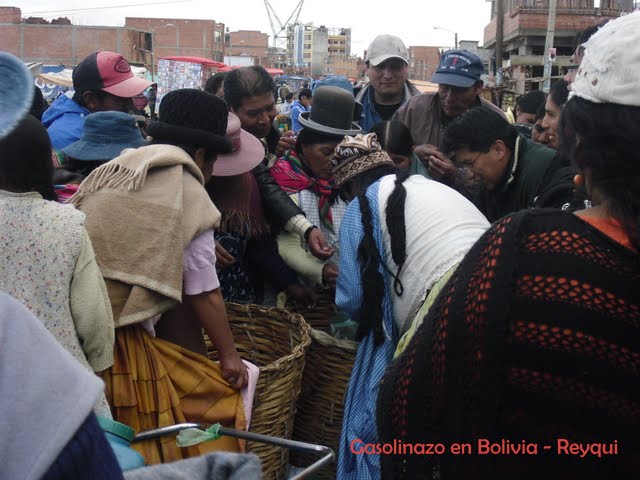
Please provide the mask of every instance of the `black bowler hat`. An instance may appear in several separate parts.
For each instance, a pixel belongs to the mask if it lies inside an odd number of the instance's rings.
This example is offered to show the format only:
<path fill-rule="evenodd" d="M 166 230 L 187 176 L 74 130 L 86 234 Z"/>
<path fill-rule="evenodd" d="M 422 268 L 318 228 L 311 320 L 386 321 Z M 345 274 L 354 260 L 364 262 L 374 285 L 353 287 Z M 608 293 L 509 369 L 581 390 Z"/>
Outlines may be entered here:
<path fill-rule="evenodd" d="M 304 127 L 320 133 L 331 135 L 342 136 L 348 135 L 353 136 L 361 132 L 361 127 L 352 121 L 354 117 L 355 101 L 353 94 L 341 88 L 333 86 L 318 87 L 314 92 L 312 106 L 310 112 L 304 112 L 300 114 L 299 121 Z"/>
<path fill-rule="evenodd" d="M 148 126 L 147 131 L 148 135 L 158 140 L 170 141 L 193 146 L 206 148 L 215 153 L 226 154 L 232 151 L 233 145 L 225 136 L 228 119 L 228 108 L 226 103 L 221 99 L 209 93 L 196 89 L 181 89 L 172 91 L 163 97 L 159 110 L 159 119 Z"/>

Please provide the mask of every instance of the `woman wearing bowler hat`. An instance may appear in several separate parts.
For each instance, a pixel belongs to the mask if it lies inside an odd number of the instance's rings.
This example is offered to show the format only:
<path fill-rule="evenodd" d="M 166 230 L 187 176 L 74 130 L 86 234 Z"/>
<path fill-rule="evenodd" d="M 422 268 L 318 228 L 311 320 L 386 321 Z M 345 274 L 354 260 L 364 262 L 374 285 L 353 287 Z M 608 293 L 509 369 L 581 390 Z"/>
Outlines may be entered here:
<path fill-rule="evenodd" d="M 300 115 L 300 122 L 302 126 L 296 142 L 295 149 L 287 151 L 283 157 L 277 161 L 271 169 L 271 174 L 279 185 L 288 193 L 292 199 L 304 212 L 308 219 L 320 228 L 331 245 L 337 245 L 339 228 L 346 206 L 342 200 L 332 201 L 333 179 L 331 157 L 335 148 L 345 135 L 357 135 L 362 129 L 353 122 L 355 103 L 354 95 L 341 88 L 333 86 L 319 87 L 315 92 L 313 109 Z M 279 251 L 287 264 L 309 283 L 317 285 L 335 285 L 338 273 L 337 265 L 338 259 L 336 255 L 326 262 L 320 261 L 309 252 L 306 243 L 297 236 L 283 231 L 278 238 Z"/>
<path fill-rule="evenodd" d="M 214 233 L 221 216 L 203 186 L 212 176 L 214 165 L 226 163 L 217 155 L 232 152 L 232 144 L 225 136 L 229 114 L 225 102 L 217 97 L 196 89 L 179 89 L 166 94 L 160 107 L 159 120 L 148 127 L 153 140 L 150 145 L 124 151 L 121 155 L 97 168 L 84 181 L 70 202 L 87 215 L 86 225 L 108 290 L 116 328 L 114 366 L 102 374 L 115 419 L 140 431 L 191 421 L 214 423 L 222 421 L 239 429 L 246 427 L 246 416 L 239 391 L 247 382 L 247 371 L 237 351 L 227 318 L 216 270 Z M 197 455 L 208 449 L 242 449 L 236 440 L 221 439 L 198 447 L 178 448 L 175 443 L 152 440 L 139 443 L 138 448 L 149 465 Z M 202 329 L 208 334 L 219 354 L 219 366 L 207 358 Z"/>

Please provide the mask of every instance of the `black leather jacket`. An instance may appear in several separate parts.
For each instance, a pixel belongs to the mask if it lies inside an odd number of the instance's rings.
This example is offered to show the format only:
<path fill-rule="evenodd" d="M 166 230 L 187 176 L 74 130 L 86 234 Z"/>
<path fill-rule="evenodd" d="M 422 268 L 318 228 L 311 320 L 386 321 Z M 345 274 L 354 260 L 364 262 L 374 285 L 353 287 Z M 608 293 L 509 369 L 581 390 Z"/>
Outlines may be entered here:
<path fill-rule="evenodd" d="M 256 167 L 252 171 L 257 181 L 261 194 L 265 213 L 269 221 L 282 229 L 289 219 L 299 214 L 305 213 L 291 200 L 286 192 L 284 192 L 271 176 L 268 168 L 263 162 Z"/>

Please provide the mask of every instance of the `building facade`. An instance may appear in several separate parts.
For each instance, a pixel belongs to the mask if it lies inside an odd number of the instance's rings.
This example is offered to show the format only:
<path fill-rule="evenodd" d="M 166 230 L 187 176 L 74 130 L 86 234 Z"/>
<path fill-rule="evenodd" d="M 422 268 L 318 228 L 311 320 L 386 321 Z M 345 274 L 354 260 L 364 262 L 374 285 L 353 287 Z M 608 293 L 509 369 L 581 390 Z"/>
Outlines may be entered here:
<path fill-rule="evenodd" d="M 148 61 L 154 63 L 153 69 L 157 71 L 157 59 L 168 56 L 186 56 L 201 57 L 222 62 L 225 54 L 225 45 L 224 40 L 225 24 L 209 20 L 161 18 L 125 17 L 125 26 L 145 31 L 151 35 L 152 41 L 152 47 L 148 49 L 152 58 Z"/>
<path fill-rule="evenodd" d="M 427 46 L 409 46 L 409 79 L 413 80 L 430 81 L 439 63 L 441 53 L 447 49 L 447 47 Z"/>
<path fill-rule="evenodd" d="M 506 87 L 519 93 L 524 93 L 533 88 L 542 88 L 543 65 L 547 52 L 544 53 L 549 13 L 549 0 L 492 0 L 491 20 L 484 30 L 484 47 L 495 51 L 497 23 L 497 1 L 503 1 L 503 57 L 501 62 L 496 60 L 491 68 L 493 72 L 502 65 L 503 71 L 503 82 Z M 564 68 L 570 64 L 570 58 L 575 48 L 575 40 L 578 33 L 589 27 L 619 16 L 622 12 L 634 10 L 633 0 L 557 0 L 555 30 L 553 46 L 556 50 L 556 57 L 552 70 L 552 78 L 563 76 Z"/>
<path fill-rule="evenodd" d="M 249 30 L 240 30 L 229 32 L 225 37 L 225 45 L 228 56 L 235 57 L 239 56 L 252 58 L 252 64 L 261 65 L 268 67 L 272 67 L 272 60 L 270 56 L 270 52 L 268 42 L 268 35 L 259 31 Z"/>
<path fill-rule="evenodd" d="M 358 60 L 351 55 L 351 28 L 329 28 L 323 25 L 316 28 L 312 22 L 304 24 L 300 23 L 289 27 L 289 52 L 293 73 L 308 76 L 316 79 L 326 75 L 344 75 L 350 77 L 358 76 Z"/>
<path fill-rule="evenodd" d="M 53 65 L 74 66 L 91 53 L 102 50 L 112 51 L 122 54 L 130 63 L 146 67 L 151 74 L 157 71 L 157 60 L 165 56 L 197 56 L 222 62 L 225 52 L 224 37 L 225 25 L 211 20 L 194 20 L 182 19 L 126 17 L 124 27 L 102 26 L 74 25 L 65 17 L 50 21 L 40 18 L 22 18 L 21 9 L 14 7 L 0 7 L 0 49 L 14 54 L 26 62 L 37 62 Z"/>
<path fill-rule="evenodd" d="M 53 65 L 74 66 L 91 53 L 101 50 L 113 51 L 122 54 L 130 63 L 147 66 L 152 44 L 152 36 L 146 31 L 126 26 L 122 27 L 72 25 L 69 19 L 63 18 L 49 22 L 41 18 L 32 18 L 22 19 L 21 9 L 14 7 L 0 7 L 0 50 L 12 53 L 26 62 L 35 62 Z"/>

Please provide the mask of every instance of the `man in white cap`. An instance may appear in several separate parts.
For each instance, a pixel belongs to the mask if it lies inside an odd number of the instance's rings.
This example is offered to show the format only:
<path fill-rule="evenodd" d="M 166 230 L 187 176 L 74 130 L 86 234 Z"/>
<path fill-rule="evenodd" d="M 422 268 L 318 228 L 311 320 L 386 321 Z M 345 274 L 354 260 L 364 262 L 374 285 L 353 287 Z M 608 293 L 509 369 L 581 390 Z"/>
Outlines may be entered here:
<path fill-rule="evenodd" d="M 408 80 L 408 53 L 404 43 L 401 39 L 392 35 L 384 34 L 376 37 L 368 48 L 365 61 L 366 67 L 366 73 L 370 80 L 359 92 L 356 100 L 363 105 L 363 110 L 360 124 L 364 132 L 368 132 L 376 123 L 383 121 L 390 120 L 394 113 L 410 98 L 420 93 Z"/>

